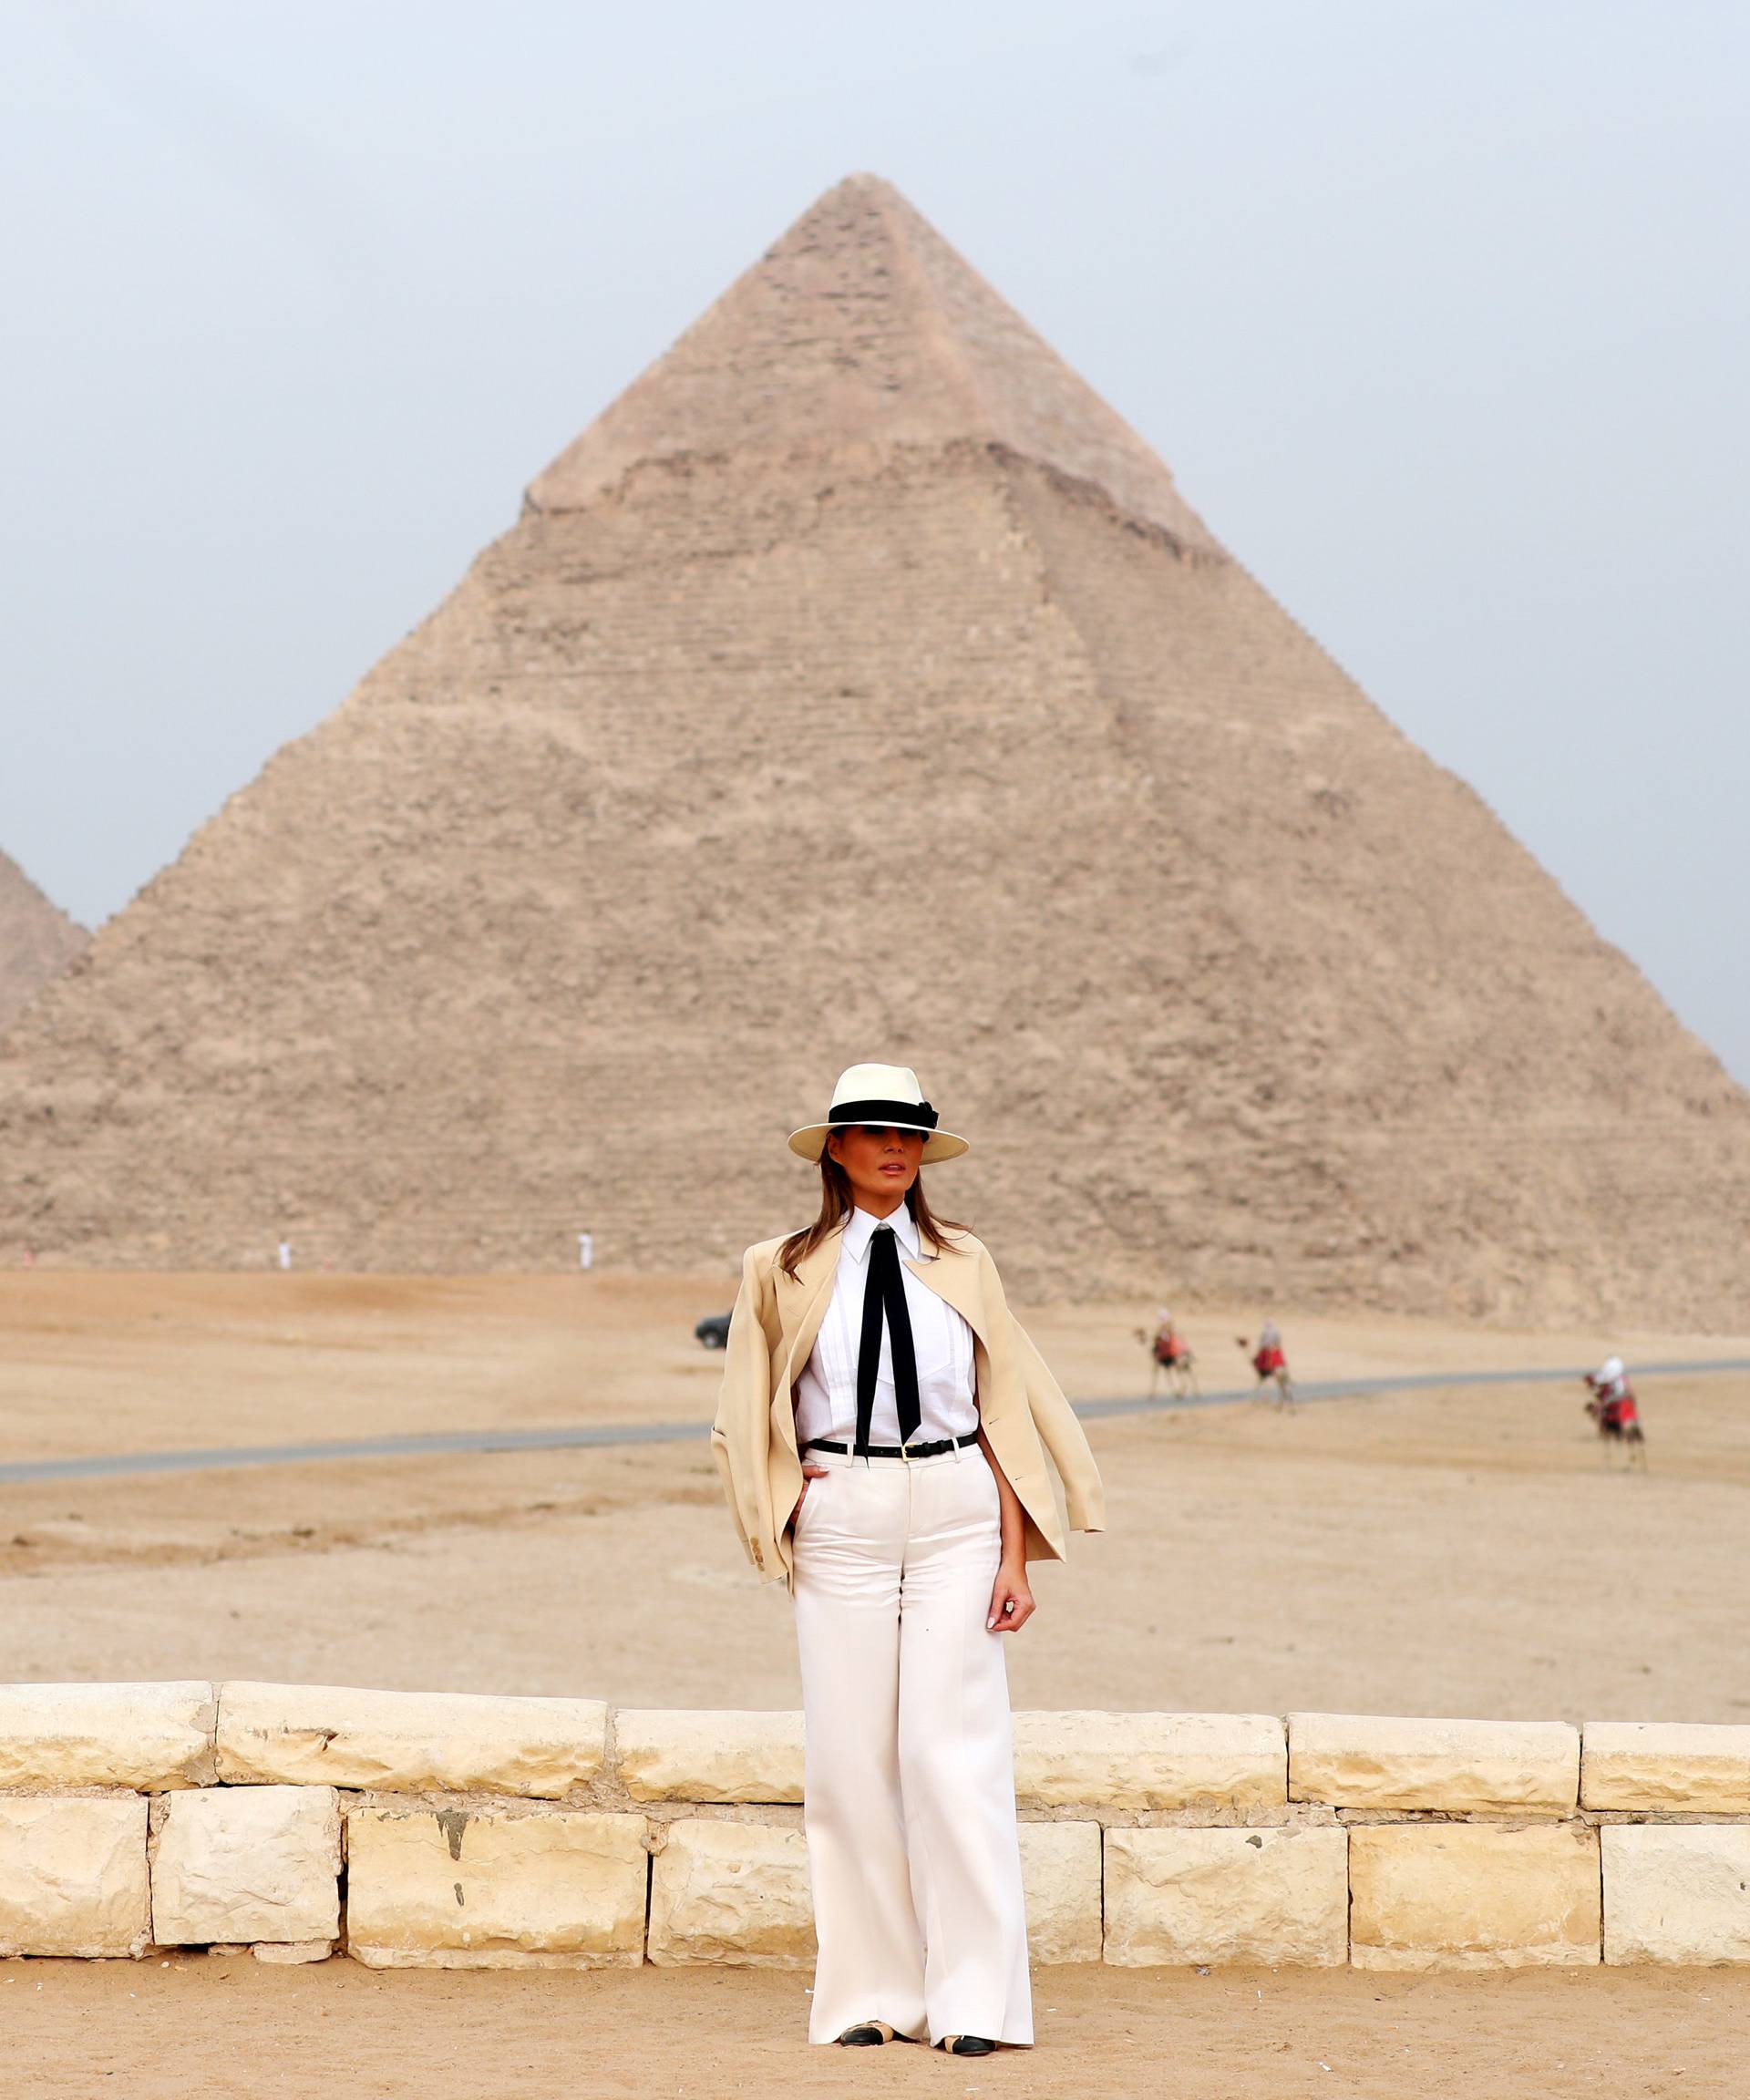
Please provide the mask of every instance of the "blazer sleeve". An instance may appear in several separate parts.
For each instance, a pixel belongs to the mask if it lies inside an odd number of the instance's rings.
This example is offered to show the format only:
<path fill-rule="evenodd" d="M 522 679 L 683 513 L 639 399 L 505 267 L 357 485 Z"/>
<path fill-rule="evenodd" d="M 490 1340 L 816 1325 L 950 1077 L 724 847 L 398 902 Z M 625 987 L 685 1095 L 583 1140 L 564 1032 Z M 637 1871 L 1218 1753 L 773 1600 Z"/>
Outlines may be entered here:
<path fill-rule="evenodd" d="M 1014 1338 L 1031 1414 L 1064 1486 L 1065 1513 L 1071 1529 L 1085 1532 L 1102 1531 L 1106 1527 L 1103 1483 L 1081 1423 L 1035 1344 L 1019 1322 L 1011 1316 Z"/>
<path fill-rule="evenodd" d="M 749 1560 L 764 1574 L 763 1555 L 757 1543 L 764 1531 L 763 1505 L 769 1501 L 770 1355 L 761 1313 L 768 1283 L 751 1248 L 744 1258 L 742 1281 L 732 1313 L 716 1413 L 710 1434 L 713 1457 L 738 1536 Z"/>
<path fill-rule="evenodd" d="M 1063 1486 L 1065 1513 L 1071 1529 L 1085 1532 L 1102 1531 L 1106 1524 L 1103 1484 L 1082 1425 L 1035 1344 L 1009 1308 L 999 1273 L 985 1250 L 986 1293 L 1007 1321 L 1030 1415 Z"/>

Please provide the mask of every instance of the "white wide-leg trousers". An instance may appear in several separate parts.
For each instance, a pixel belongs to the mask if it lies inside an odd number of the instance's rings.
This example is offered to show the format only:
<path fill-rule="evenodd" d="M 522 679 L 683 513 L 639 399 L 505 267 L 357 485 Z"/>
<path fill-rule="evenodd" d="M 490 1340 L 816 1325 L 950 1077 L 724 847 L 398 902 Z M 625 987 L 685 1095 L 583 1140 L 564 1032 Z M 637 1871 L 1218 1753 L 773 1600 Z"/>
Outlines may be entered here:
<path fill-rule="evenodd" d="M 794 1598 L 806 1719 L 805 1822 L 818 1949 L 809 2041 L 827 2043 L 860 2021 L 881 2020 L 915 2040 L 966 2033 L 1013 2044 L 1033 2042 L 1024 1907 L 1019 1858 L 1004 1638 L 985 1626 L 1001 1548 L 996 1479 L 975 1446 L 911 1463 L 808 1452 L 829 1473 L 809 1482 L 795 1539 Z"/>

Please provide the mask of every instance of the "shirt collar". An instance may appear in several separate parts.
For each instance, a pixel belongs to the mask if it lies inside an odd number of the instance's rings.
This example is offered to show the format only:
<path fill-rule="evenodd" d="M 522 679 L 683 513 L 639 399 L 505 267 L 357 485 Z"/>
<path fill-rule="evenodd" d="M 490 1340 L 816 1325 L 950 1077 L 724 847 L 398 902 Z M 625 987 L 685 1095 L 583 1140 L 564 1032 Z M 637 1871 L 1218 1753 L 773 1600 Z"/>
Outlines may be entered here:
<path fill-rule="evenodd" d="M 880 1225 L 891 1225 L 899 1240 L 901 1251 L 914 1261 L 921 1259 L 920 1237 L 915 1220 L 907 1208 L 902 1204 L 888 1220 L 880 1220 L 859 1208 L 853 1208 L 847 1223 L 844 1240 L 845 1251 L 860 1262 L 865 1259 L 873 1234 Z"/>

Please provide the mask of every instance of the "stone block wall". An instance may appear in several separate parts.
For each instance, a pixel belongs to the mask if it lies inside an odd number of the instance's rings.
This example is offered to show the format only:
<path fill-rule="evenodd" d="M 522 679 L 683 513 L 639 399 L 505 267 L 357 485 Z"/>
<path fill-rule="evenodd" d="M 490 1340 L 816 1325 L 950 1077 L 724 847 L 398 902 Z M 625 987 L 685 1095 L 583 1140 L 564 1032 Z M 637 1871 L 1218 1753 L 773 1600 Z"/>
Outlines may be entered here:
<path fill-rule="evenodd" d="M 802 1728 L 798 1714 L 612 1710 L 600 1703 L 239 1683 L 0 1687 L 0 1956 L 139 1957 L 154 1946 L 245 1950 L 270 1962 L 346 1956 L 379 1967 L 808 1966 L 815 1951 L 802 1824 Z M 1354 1965 L 1365 1968 L 1506 1970 L 1534 1964 L 1750 1963 L 1750 1727 L 1497 1723 L 1331 1714 L 1018 1714 L 1014 1761 L 1030 1940 L 1036 1963 Z"/>

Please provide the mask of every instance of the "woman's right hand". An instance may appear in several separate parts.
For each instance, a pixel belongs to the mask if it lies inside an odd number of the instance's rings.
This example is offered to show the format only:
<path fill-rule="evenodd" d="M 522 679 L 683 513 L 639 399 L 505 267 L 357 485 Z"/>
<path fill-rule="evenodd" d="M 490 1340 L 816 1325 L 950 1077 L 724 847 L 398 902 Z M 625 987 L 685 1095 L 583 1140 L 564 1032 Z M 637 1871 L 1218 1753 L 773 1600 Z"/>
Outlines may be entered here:
<path fill-rule="evenodd" d="M 803 1485 L 788 1523 L 792 1529 L 798 1519 L 800 1511 L 807 1496 L 809 1481 L 818 1477 L 824 1477 L 829 1469 L 818 1464 L 803 1463 Z"/>

